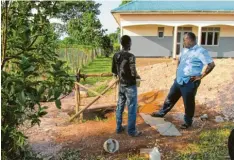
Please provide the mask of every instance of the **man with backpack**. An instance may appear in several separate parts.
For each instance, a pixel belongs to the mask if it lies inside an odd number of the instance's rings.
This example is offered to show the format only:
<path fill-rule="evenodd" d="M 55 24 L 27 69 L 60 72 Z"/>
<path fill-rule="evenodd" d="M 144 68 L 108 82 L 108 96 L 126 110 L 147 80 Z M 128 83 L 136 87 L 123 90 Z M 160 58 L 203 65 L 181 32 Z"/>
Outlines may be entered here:
<path fill-rule="evenodd" d="M 128 134 L 133 137 L 141 136 L 142 132 L 136 130 L 136 124 L 137 102 L 137 92 L 136 79 L 141 77 L 137 74 L 136 67 L 135 57 L 133 54 L 129 53 L 130 47 L 131 49 L 131 39 L 129 36 L 125 35 L 120 38 L 122 39 L 121 40 L 122 50 L 114 55 L 113 58 L 112 69 L 112 73 L 119 78 L 119 93 L 117 106 L 116 113 L 116 121 L 117 125 L 116 132 L 118 134 L 123 132 L 124 131 L 124 127 L 122 125 L 122 115 L 124 110 L 125 104 L 128 106 Z"/>

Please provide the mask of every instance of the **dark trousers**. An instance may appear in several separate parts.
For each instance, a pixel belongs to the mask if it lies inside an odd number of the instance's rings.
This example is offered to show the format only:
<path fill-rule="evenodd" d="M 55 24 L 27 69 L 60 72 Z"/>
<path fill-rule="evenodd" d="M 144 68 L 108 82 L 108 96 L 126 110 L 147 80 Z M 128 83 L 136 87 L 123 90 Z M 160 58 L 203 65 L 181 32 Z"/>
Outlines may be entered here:
<path fill-rule="evenodd" d="M 128 107 L 128 134 L 132 135 L 136 133 L 136 123 L 137 105 L 137 86 L 135 85 L 129 86 L 125 86 L 120 84 L 119 89 L 119 94 L 117 106 L 116 113 L 116 119 L 117 127 L 116 131 L 118 132 L 121 130 L 122 126 L 122 117 L 125 105 L 129 106 Z"/>
<path fill-rule="evenodd" d="M 185 84 L 181 85 L 176 82 L 176 80 L 175 80 L 165 101 L 163 105 L 163 106 L 159 112 L 159 114 L 163 116 L 167 114 L 174 106 L 181 96 L 182 96 L 185 108 L 185 112 L 184 119 L 186 124 L 191 125 L 193 120 L 192 120 L 194 115 L 195 109 L 195 96 L 198 88 L 200 84 L 200 81 L 191 82 L 190 80 L 187 84 Z"/>

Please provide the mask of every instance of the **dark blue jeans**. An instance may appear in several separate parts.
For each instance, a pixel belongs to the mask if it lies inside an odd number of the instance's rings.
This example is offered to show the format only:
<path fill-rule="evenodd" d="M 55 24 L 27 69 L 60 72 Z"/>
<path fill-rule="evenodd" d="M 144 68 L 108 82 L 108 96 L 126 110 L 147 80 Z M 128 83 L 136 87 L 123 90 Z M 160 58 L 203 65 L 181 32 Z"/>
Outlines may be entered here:
<path fill-rule="evenodd" d="M 184 119 L 185 123 L 189 125 L 192 125 L 194 113 L 195 111 L 195 98 L 197 91 L 198 86 L 199 88 L 200 82 L 200 81 L 191 82 L 190 80 L 187 84 L 185 84 L 181 85 L 176 82 L 176 80 L 175 80 L 165 101 L 164 102 L 163 106 L 159 112 L 159 114 L 163 116 L 167 114 L 174 106 L 181 96 L 182 96 L 185 108 L 185 112 Z"/>
<path fill-rule="evenodd" d="M 121 130 L 122 126 L 122 115 L 124 110 L 125 104 L 128 106 L 128 134 L 132 135 L 133 134 L 136 132 L 136 122 L 137 104 L 137 89 L 136 85 L 130 86 L 125 86 L 120 84 L 119 89 L 119 94 L 117 106 L 116 113 L 116 118 L 117 128 L 116 130 L 117 132 Z"/>

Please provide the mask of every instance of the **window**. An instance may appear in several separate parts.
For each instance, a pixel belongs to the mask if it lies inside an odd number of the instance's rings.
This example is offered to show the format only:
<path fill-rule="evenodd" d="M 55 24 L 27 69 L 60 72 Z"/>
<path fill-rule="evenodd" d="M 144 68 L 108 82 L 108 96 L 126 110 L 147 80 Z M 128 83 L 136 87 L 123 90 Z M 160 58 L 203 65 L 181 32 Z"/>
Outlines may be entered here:
<path fill-rule="evenodd" d="M 160 38 L 164 38 L 164 27 L 158 27 L 158 37 Z"/>
<path fill-rule="evenodd" d="M 201 45 L 216 46 L 220 43 L 218 43 L 219 41 L 219 36 L 220 28 L 214 27 L 210 27 L 208 28 L 202 28 L 201 43 Z"/>

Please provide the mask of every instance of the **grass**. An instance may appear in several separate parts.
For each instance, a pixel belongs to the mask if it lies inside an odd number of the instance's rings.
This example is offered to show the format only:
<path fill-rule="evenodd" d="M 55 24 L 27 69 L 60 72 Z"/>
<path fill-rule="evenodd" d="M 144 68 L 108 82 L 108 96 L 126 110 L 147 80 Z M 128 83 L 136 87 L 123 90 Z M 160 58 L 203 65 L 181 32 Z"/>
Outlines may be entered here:
<path fill-rule="evenodd" d="M 79 160 L 80 158 L 80 151 L 78 150 L 71 149 L 67 149 L 63 151 L 58 154 L 58 158 L 56 159 L 61 160 Z"/>
<path fill-rule="evenodd" d="M 62 151 L 58 154 L 56 159 L 61 160 L 81 160 L 82 158 L 80 156 L 80 151 L 76 149 L 66 149 Z M 134 155 L 128 154 L 127 156 L 127 160 L 149 160 L 147 159 L 149 158 L 141 157 L 138 155 Z M 91 160 L 104 160 L 106 159 L 103 155 L 95 156 L 91 155 L 87 157 L 86 158 L 86 159 Z M 126 158 L 121 157 L 123 158 L 113 158 L 117 160 L 126 159 Z"/>
<path fill-rule="evenodd" d="M 129 155 L 127 159 L 130 160 L 148 160 L 149 158 L 142 157 L 138 155 Z"/>
<path fill-rule="evenodd" d="M 87 74 L 96 73 L 94 74 L 101 73 L 111 73 L 112 57 L 106 57 L 100 56 L 102 57 L 98 57 L 92 62 L 83 68 L 82 67 L 81 73 Z M 82 79 L 81 83 L 84 84 L 88 84 L 93 85 L 98 82 L 101 82 L 112 79 L 110 78 L 112 77 L 90 77 L 83 81 Z"/>
<path fill-rule="evenodd" d="M 233 129 L 234 128 L 234 124 L 232 123 L 224 123 L 224 124 L 217 128 L 201 132 L 199 136 L 198 137 L 198 141 L 195 141 L 187 146 L 188 147 L 184 147 L 184 150 L 180 150 L 176 159 L 181 160 L 186 160 L 190 159 L 199 160 L 222 160 L 226 159 L 227 156 L 228 158 L 228 150 L 227 146 L 228 136 L 230 135 L 231 129 Z"/>
<path fill-rule="evenodd" d="M 102 57 L 98 57 L 92 62 L 83 68 L 82 67 L 81 73 L 84 74 L 90 74 L 107 73 L 111 73 L 112 57 L 108 57 L 100 56 Z M 84 81 L 82 78 L 81 83 L 84 84 L 88 84 L 92 86 L 92 87 L 94 86 L 93 90 L 99 93 L 101 93 L 106 87 L 107 89 L 107 84 L 101 82 L 107 82 L 111 80 L 113 78 L 111 77 L 89 77 Z M 91 96 L 97 96 L 91 92 L 88 92 L 88 95 Z M 95 85 L 97 82 L 101 84 L 97 86 Z"/>
<path fill-rule="evenodd" d="M 106 84 L 101 84 L 97 86 L 95 86 L 94 90 L 99 93 L 100 93 L 106 89 L 108 85 Z M 88 94 L 90 97 L 94 96 L 98 96 L 93 93 L 89 91 L 88 90 Z"/>

